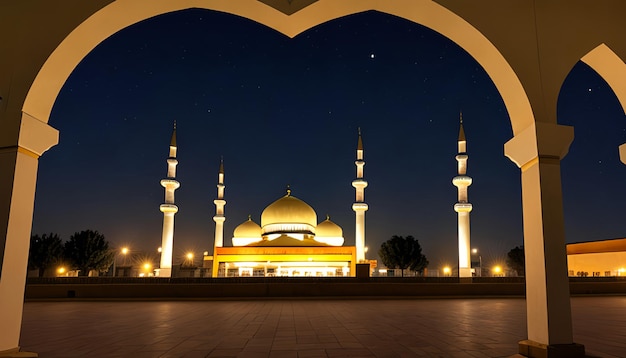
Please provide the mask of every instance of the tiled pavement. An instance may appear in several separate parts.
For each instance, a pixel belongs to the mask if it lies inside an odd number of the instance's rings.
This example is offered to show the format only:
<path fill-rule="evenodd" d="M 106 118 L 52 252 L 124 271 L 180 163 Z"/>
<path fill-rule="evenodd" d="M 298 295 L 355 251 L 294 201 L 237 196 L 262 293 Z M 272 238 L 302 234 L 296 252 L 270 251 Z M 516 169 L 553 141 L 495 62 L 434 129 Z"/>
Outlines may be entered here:
<path fill-rule="evenodd" d="M 518 341 L 526 338 L 525 300 L 516 298 L 455 299 L 351 300 L 331 299 L 323 300 L 151 301 L 63 302 L 29 302 L 25 303 L 21 344 L 23 350 L 38 352 L 41 358 L 66 357 L 275 357 L 507 357 L 516 355 Z M 572 299 L 575 342 L 584 344 L 588 355 L 596 357 L 626 357 L 626 296 L 608 296 L 604 297 L 576 297 Z"/>

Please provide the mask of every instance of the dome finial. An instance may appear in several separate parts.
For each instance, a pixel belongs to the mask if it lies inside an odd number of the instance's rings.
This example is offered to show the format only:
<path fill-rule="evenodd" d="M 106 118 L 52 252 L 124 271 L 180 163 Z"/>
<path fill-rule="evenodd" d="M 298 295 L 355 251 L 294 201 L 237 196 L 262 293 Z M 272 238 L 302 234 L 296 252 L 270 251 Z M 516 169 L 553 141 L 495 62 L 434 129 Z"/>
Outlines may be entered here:
<path fill-rule="evenodd" d="M 217 173 L 221 174 L 224 174 L 224 165 L 223 156 L 221 156 L 220 161 L 219 172 Z"/>
<path fill-rule="evenodd" d="M 251 214 L 248 214 L 248 221 L 251 221 Z"/>
<path fill-rule="evenodd" d="M 291 185 L 287 184 L 286 192 L 286 196 L 290 196 L 291 195 L 291 191 L 290 186 Z"/>
<path fill-rule="evenodd" d="M 363 150 L 363 145 L 361 132 L 361 128 L 359 126 L 358 128 L 358 135 L 357 150 Z"/>
<path fill-rule="evenodd" d="M 330 220 L 330 218 L 329 214 L 326 214 L 326 220 Z"/>

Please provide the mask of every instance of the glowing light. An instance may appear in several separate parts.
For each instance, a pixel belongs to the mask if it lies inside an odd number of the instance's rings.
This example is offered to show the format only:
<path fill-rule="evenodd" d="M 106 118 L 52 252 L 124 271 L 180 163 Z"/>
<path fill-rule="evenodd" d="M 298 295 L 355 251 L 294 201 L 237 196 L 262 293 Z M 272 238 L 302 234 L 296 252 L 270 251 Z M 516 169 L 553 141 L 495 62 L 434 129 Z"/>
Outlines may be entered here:
<path fill-rule="evenodd" d="M 63 267 L 59 267 L 57 270 L 58 273 L 60 274 L 64 274 L 66 271 L 67 270 Z"/>
<path fill-rule="evenodd" d="M 187 259 L 192 260 L 194 256 L 194 254 L 190 252 L 186 254 Z"/>
<path fill-rule="evenodd" d="M 444 275 L 449 276 L 451 273 L 451 268 L 447 266 L 443 268 L 443 271 Z"/>
<path fill-rule="evenodd" d="M 162 252 L 162 247 L 158 247 L 157 251 L 160 253 Z"/>
<path fill-rule="evenodd" d="M 619 269 L 618 272 L 618 276 L 623 276 L 626 272 L 626 268 L 623 267 Z"/>
<path fill-rule="evenodd" d="M 502 267 L 498 265 L 493 268 L 494 275 L 500 275 L 502 272 Z"/>
<path fill-rule="evenodd" d="M 152 265 L 149 263 L 144 263 L 143 267 L 145 271 L 146 270 L 147 271 L 151 269 Z"/>
<path fill-rule="evenodd" d="M 473 247 L 472 252 L 473 254 L 477 254 L 478 253 L 478 249 L 474 248 Z"/>
<path fill-rule="evenodd" d="M 124 247 L 121 249 L 121 253 L 124 255 L 127 255 L 129 251 L 130 250 L 126 247 Z"/>

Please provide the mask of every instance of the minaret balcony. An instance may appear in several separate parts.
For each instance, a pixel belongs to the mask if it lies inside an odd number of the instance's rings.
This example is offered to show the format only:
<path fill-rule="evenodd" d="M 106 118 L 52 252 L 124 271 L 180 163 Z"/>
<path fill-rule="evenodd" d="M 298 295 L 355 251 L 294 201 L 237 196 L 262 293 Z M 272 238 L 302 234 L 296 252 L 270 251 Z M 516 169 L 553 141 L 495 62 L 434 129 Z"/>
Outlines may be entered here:
<path fill-rule="evenodd" d="M 472 183 L 472 178 L 468 176 L 457 176 L 453 178 L 452 182 L 454 186 L 459 187 L 470 186 Z"/>
<path fill-rule="evenodd" d="M 214 202 L 215 205 L 220 206 L 218 205 L 224 206 L 226 205 L 226 201 L 222 199 L 215 199 Z"/>
<path fill-rule="evenodd" d="M 468 155 L 464 154 L 459 154 L 454 158 L 458 161 L 467 161 L 468 159 Z"/>
<path fill-rule="evenodd" d="M 167 159 L 167 163 L 171 165 L 177 165 L 178 163 L 177 159 L 171 157 Z"/>
<path fill-rule="evenodd" d="M 456 203 L 454 206 L 454 208 L 455 212 L 460 213 L 464 212 L 468 213 L 472 211 L 472 207 L 473 208 L 471 203 Z"/>
<path fill-rule="evenodd" d="M 356 202 L 358 203 L 353 203 L 352 207 L 353 211 L 367 211 L 368 209 L 368 204 L 360 202 Z"/>
<path fill-rule="evenodd" d="M 222 215 L 215 215 L 213 218 L 213 219 L 216 223 L 220 222 L 221 223 L 225 222 L 226 218 Z"/>
<path fill-rule="evenodd" d="M 366 181 L 362 179 L 356 179 L 352 181 L 352 186 L 356 188 L 363 188 L 367 187 L 368 184 L 367 181 Z"/>
<path fill-rule="evenodd" d="M 178 207 L 174 204 L 165 203 L 160 205 L 160 211 L 164 213 L 177 213 L 178 211 Z"/>
<path fill-rule="evenodd" d="M 167 188 L 171 188 L 176 189 L 180 187 L 180 184 L 177 180 L 168 178 L 166 179 L 162 179 L 160 182 L 163 187 Z"/>

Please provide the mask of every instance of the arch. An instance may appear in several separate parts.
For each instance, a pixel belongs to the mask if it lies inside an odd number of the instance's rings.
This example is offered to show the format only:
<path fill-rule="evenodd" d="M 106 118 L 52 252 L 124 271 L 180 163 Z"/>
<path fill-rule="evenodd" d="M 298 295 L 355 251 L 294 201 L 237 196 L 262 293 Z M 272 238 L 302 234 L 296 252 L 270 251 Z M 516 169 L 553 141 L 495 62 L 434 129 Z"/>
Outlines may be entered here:
<path fill-rule="evenodd" d="M 609 48 L 606 44 L 602 43 L 582 57 L 581 61 L 585 63 L 601 76 L 613 90 L 619 101 L 622 106 L 623 111 L 626 113 L 626 80 L 626 65 L 617 54 Z"/>
<path fill-rule="evenodd" d="M 35 79 L 25 99 L 22 111 L 43 122 L 48 122 L 49 116 L 59 91 L 73 70 L 84 57 L 100 43 L 113 34 L 136 23 L 162 14 L 190 8 L 201 8 L 223 12 L 247 18 L 269 27 L 289 37 L 293 37 L 317 25 L 348 15 L 371 10 L 378 11 L 400 17 L 427 27 L 443 35 L 457 44 L 471 55 L 486 71 L 496 86 L 503 99 L 509 115 L 514 135 L 534 124 L 534 116 L 527 96 L 518 77 L 503 56 L 489 40 L 464 19 L 442 6 L 429 0 L 418 0 L 407 2 L 383 2 L 371 0 L 345 0 L 339 7 L 336 1 L 328 0 L 320 0 L 290 16 L 284 14 L 256 0 L 223 1 L 181 0 L 174 2 L 155 2 L 147 0 L 118 0 L 106 6 L 88 18 L 71 32 L 59 45 L 45 62 Z"/>
<path fill-rule="evenodd" d="M 589 66 L 605 80 L 612 89 L 621 105 L 626 115 L 626 80 L 626 65 L 617 54 L 609 48 L 606 44 L 602 43 L 582 57 L 581 60 Z M 622 163 L 626 164 L 626 143 L 619 146 L 619 156 Z"/>

